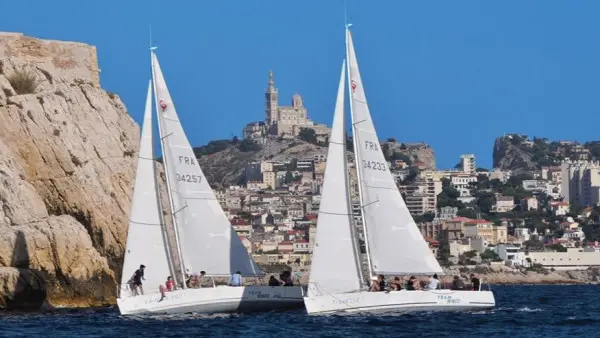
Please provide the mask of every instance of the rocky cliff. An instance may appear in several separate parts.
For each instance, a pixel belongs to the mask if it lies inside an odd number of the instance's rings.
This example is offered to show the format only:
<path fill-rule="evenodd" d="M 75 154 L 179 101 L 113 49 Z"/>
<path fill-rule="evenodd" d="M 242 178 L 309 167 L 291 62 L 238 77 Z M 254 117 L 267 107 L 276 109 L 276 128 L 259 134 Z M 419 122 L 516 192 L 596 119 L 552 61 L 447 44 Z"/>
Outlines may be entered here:
<path fill-rule="evenodd" d="M 125 241 L 131 193 L 135 170 L 134 158 L 138 147 L 139 129 L 118 96 L 108 93 L 101 88 L 95 47 L 79 43 L 41 40 L 17 34 L 0 33 L 0 307 L 36 307 L 45 302 L 51 305 L 72 306 L 97 305 L 114 302 Z"/>
<path fill-rule="evenodd" d="M 539 169 L 543 166 L 554 166 L 559 165 L 562 161 L 567 159 L 576 160 L 600 160 L 600 141 L 592 141 L 581 144 L 575 141 L 550 141 L 545 138 L 533 137 L 531 140 L 527 135 L 513 134 L 508 134 L 495 140 L 493 152 L 493 162 L 494 168 L 499 168 L 503 170 L 511 170 L 519 172 L 528 171 Z"/>
<path fill-rule="evenodd" d="M 435 155 L 433 149 L 428 144 L 422 143 L 399 143 L 392 138 L 382 143 L 382 149 L 387 160 L 403 160 L 411 164 L 415 164 L 415 162 L 420 161 L 425 169 L 434 170 L 436 169 Z"/>

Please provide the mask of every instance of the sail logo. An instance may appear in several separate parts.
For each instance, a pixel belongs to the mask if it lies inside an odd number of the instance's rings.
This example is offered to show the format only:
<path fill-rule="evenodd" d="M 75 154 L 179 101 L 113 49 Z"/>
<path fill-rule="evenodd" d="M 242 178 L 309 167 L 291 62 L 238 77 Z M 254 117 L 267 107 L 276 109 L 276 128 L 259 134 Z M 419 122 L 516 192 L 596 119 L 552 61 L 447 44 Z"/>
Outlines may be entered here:
<path fill-rule="evenodd" d="M 164 111 L 167 109 L 167 105 L 165 101 L 164 100 L 160 100 L 159 103 L 160 106 L 163 112 Z"/>
<path fill-rule="evenodd" d="M 352 92 L 354 93 L 356 88 L 356 84 L 354 80 L 351 80 L 351 84 Z"/>

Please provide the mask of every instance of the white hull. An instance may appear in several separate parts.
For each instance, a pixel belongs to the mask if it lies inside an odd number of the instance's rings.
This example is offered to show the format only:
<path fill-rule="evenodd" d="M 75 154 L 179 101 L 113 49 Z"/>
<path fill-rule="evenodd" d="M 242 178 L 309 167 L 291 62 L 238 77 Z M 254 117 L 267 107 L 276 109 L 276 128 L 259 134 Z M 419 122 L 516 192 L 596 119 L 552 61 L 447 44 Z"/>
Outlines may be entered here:
<path fill-rule="evenodd" d="M 358 291 L 358 292 L 305 297 L 304 302 L 308 314 L 318 314 L 368 312 L 394 312 L 437 311 L 458 311 L 481 310 L 493 308 L 495 304 L 494 294 L 490 291 L 458 291 L 448 290 L 414 291 L 400 290 L 402 291 L 380 292 Z"/>
<path fill-rule="evenodd" d="M 166 293 L 165 300 L 159 301 L 162 296 L 158 293 L 116 299 L 121 315 L 144 314 L 206 313 L 220 313 L 251 312 L 297 308 L 302 307 L 304 293 L 302 287 L 290 287 L 252 286 L 240 287 L 219 286 L 212 288 L 206 288 L 182 289 Z"/>

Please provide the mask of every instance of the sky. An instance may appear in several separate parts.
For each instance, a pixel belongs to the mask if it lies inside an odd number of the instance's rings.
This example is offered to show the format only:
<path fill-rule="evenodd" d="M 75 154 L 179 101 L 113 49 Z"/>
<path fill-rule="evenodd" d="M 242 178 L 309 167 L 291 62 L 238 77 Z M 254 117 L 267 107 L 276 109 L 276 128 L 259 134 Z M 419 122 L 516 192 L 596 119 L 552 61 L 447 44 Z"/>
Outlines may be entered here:
<path fill-rule="evenodd" d="M 600 20 L 600 1 L 590 0 L 566 1 L 544 0 L 468 1 L 347 0 L 347 10 L 367 97 L 380 139 L 393 137 L 402 142 L 426 142 L 434 148 L 438 168 L 453 168 L 462 153 L 475 153 L 479 166 L 491 168 L 494 139 L 506 133 L 521 133 L 532 136 L 583 141 L 600 139 L 597 131 L 600 120 Z M 134 120 L 141 121 L 150 71 L 149 41 L 151 25 L 158 56 L 180 118 L 192 145 L 201 145 L 211 140 L 239 136 L 245 123 L 264 119 L 264 96 L 270 68 L 274 71 L 281 104 L 288 105 L 295 91 L 302 95 L 310 117 L 318 123 L 331 124 L 341 64 L 344 54 L 344 0 L 209 0 L 84 1 L 0 0 L 5 15 L 0 23 L 0 31 L 22 32 L 33 37 L 84 42 L 97 46 L 103 88 L 120 95 Z"/>

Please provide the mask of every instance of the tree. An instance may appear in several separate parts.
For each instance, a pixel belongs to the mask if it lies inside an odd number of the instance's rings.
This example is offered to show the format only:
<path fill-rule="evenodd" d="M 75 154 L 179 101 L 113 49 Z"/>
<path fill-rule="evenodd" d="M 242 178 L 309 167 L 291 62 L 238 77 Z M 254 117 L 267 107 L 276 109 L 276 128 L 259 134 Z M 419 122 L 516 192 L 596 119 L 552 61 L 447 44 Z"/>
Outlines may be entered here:
<path fill-rule="evenodd" d="M 499 261 L 501 260 L 497 253 L 495 251 L 488 249 L 486 249 L 482 254 L 481 252 L 480 257 L 482 260 L 493 261 Z"/>
<path fill-rule="evenodd" d="M 233 144 L 236 145 L 239 143 L 239 138 L 237 136 L 233 136 L 232 141 Z"/>
<path fill-rule="evenodd" d="M 533 237 L 523 243 L 527 250 L 540 250 L 542 247 L 543 249 L 543 243 L 538 239 Z"/>
<path fill-rule="evenodd" d="M 437 253 L 437 258 L 440 265 L 447 267 L 451 265 L 450 259 L 450 247 L 447 234 L 446 231 L 448 230 L 442 230 L 439 234 L 439 245 Z"/>
<path fill-rule="evenodd" d="M 409 174 L 405 177 L 401 183 L 405 185 L 412 183 L 418 175 L 419 173 L 419 169 L 415 167 L 410 167 L 409 170 Z"/>
<path fill-rule="evenodd" d="M 315 130 L 311 128 L 301 128 L 298 137 L 302 140 L 309 143 L 317 145 L 318 141 Z"/>
<path fill-rule="evenodd" d="M 393 143 L 396 143 L 396 139 L 394 138 L 389 138 L 388 137 L 387 142 Z"/>
<path fill-rule="evenodd" d="M 477 256 L 477 252 L 474 250 L 469 251 L 465 252 L 459 256 L 459 264 L 464 265 L 474 265 L 475 263 L 472 259 L 476 257 Z"/>
<path fill-rule="evenodd" d="M 291 171 L 286 171 L 285 182 L 286 183 L 290 183 L 296 181 L 297 179 L 292 173 Z"/>
<path fill-rule="evenodd" d="M 472 219 L 476 219 L 477 217 L 477 212 L 474 210 L 469 208 L 466 208 L 458 210 L 457 215 L 459 217 L 464 217 Z"/>
<path fill-rule="evenodd" d="M 257 151 L 261 149 L 261 146 L 255 142 L 250 139 L 244 139 L 239 143 L 238 148 L 241 152 L 248 152 Z"/>

